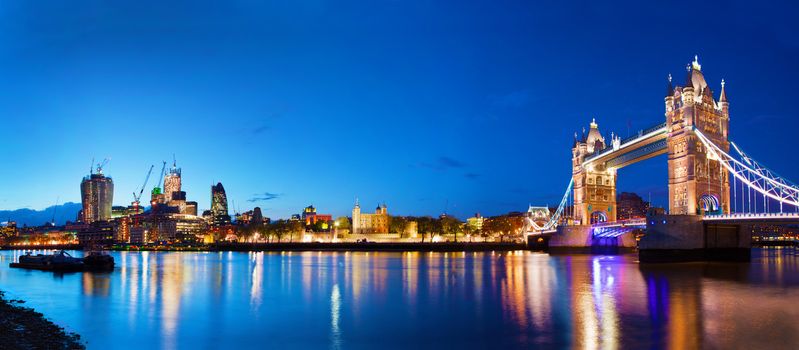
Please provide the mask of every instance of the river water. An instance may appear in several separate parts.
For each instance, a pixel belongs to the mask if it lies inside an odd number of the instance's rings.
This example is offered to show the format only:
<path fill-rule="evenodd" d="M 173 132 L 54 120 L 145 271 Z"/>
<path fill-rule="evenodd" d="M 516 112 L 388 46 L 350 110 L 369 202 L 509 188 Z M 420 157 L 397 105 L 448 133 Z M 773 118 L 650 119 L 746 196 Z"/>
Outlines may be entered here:
<path fill-rule="evenodd" d="M 11 298 L 21 299 L 60 325 L 80 334 L 90 349 L 164 349 L 275 348 L 348 349 L 374 348 L 419 349 L 493 349 L 543 347 L 566 348 L 714 348 L 718 349 L 799 348 L 799 251 L 793 248 L 753 249 L 752 263 L 697 263 L 638 265 L 636 255 L 574 255 L 552 256 L 536 252 L 438 253 L 295 252 L 291 253 L 203 252 L 114 252 L 117 268 L 111 273 L 56 273 L 8 268 L 21 251 L 0 251 L 0 288 Z"/>

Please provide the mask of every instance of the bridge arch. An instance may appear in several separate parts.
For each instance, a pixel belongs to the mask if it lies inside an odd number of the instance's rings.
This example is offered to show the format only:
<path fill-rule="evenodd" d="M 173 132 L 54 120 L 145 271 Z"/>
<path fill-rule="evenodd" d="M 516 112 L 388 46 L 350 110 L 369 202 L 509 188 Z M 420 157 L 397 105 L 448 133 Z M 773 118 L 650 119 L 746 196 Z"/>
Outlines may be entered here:
<path fill-rule="evenodd" d="M 603 211 L 595 211 L 591 213 L 590 222 L 592 224 L 600 223 L 609 221 L 608 220 L 608 214 Z"/>
<path fill-rule="evenodd" d="M 699 206 L 701 211 L 702 212 L 698 214 L 722 214 L 723 212 L 721 206 L 720 201 L 716 195 L 712 194 L 704 194 L 700 197 Z"/>

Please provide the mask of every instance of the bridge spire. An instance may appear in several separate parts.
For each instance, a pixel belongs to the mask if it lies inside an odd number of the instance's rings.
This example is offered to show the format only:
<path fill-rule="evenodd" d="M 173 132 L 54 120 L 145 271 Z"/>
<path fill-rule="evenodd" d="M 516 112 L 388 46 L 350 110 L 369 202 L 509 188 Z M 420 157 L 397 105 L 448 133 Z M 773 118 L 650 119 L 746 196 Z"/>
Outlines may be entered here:
<path fill-rule="evenodd" d="M 721 81 L 721 92 L 719 102 L 728 102 L 727 99 L 725 89 L 725 81 L 723 78 Z"/>
<path fill-rule="evenodd" d="M 674 88 L 673 90 L 672 80 L 672 76 L 669 72 L 668 76 L 667 80 L 668 80 L 666 93 L 666 97 L 670 97 L 673 96 Z"/>
<path fill-rule="evenodd" d="M 698 55 L 695 55 L 694 60 L 692 63 L 692 68 L 698 71 L 701 71 L 701 66 L 699 63 L 698 59 Z"/>

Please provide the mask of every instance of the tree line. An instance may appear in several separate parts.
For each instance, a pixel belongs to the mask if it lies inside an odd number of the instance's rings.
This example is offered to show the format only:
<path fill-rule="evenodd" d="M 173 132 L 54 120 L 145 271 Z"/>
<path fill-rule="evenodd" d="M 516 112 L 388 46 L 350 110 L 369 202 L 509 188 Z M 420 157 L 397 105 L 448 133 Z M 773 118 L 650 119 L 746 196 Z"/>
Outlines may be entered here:
<path fill-rule="evenodd" d="M 409 228 L 412 223 L 416 222 L 416 231 L 422 242 L 427 241 L 432 241 L 434 236 L 441 236 L 445 239 L 455 241 L 497 239 L 504 241 L 519 238 L 523 224 L 523 217 L 515 215 L 503 215 L 485 218 L 481 225 L 470 224 L 450 215 L 443 215 L 439 217 L 423 216 L 389 216 L 389 233 L 395 233 L 406 238 L 410 235 Z M 297 220 L 278 220 L 268 223 L 252 223 L 238 227 L 236 234 L 238 241 L 266 240 L 268 242 L 276 242 L 293 241 L 307 231 L 312 231 L 316 233 L 332 233 L 335 229 L 339 232 L 348 232 L 351 227 L 350 218 L 343 216 L 329 222 L 320 220 L 309 225 Z"/>

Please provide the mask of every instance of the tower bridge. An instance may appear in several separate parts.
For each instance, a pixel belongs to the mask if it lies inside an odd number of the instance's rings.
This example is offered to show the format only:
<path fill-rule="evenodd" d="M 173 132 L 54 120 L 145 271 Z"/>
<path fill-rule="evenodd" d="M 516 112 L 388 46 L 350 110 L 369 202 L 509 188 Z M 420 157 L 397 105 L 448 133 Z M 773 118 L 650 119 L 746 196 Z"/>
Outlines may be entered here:
<path fill-rule="evenodd" d="M 641 261 L 656 261 L 668 257 L 682 257 L 688 259 L 727 258 L 748 260 L 750 243 L 746 228 L 755 223 L 799 224 L 799 187 L 758 163 L 729 140 L 729 105 L 723 79 L 717 99 L 707 83 L 697 58 L 686 67 L 685 84 L 676 85 L 669 74 L 664 102 L 664 121 L 639 131 L 633 136 L 623 139 L 612 133 L 607 140 L 599 130 L 596 120 L 592 120 L 587 131 L 575 136 L 572 148 L 572 176 L 558 208 L 548 222 L 540 225 L 530 222 L 524 229 L 530 234 L 551 234 L 549 245 L 551 250 L 592 247 L 598 245 L 608 245 L 624 248 L 633 248 L 637 245 L 630 232 L 641 229 L 646 232 L 638 245 Z M 666 214 L 617 222 L 616 185 L 620 168 L 663 154 L 667 154 L 669 203 Z"/>

